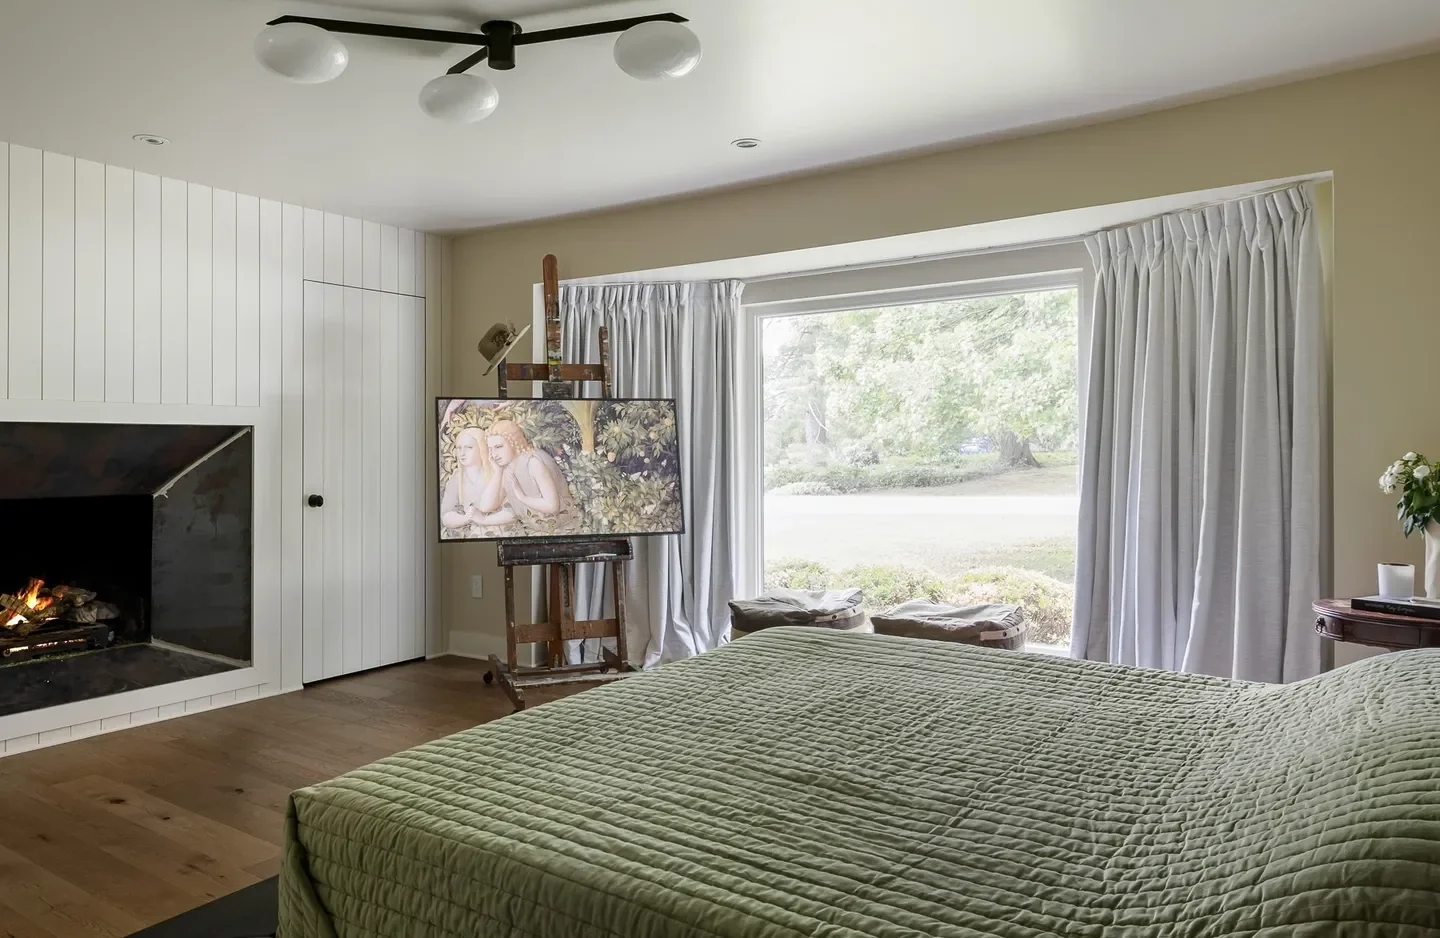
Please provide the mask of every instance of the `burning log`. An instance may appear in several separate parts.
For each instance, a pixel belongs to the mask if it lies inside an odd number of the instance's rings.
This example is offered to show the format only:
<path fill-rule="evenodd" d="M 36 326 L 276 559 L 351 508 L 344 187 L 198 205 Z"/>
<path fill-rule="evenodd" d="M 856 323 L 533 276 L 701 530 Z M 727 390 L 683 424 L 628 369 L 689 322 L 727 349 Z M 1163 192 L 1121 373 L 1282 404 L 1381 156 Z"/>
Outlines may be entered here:
<path fill-rule="evenodd" d="M 96 593 L 64 584 L 47 590 L 42 580 L 31 578 L 26 588 L 17 594 L 0 594 L 0 626 L 19 636 L 29 635 L 51 620 L 62 618 L 88 624 L 119 616 L 119 608 L 110 603 L 93 603 Z"/>

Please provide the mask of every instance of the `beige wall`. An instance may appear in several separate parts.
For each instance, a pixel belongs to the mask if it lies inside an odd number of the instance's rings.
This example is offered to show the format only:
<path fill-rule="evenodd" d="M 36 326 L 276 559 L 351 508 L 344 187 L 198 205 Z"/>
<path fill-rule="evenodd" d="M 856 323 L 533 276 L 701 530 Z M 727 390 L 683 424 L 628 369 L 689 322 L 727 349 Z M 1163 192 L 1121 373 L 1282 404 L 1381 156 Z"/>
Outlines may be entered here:
<path fill-rule="evenodd" d="M 847 242 L 1327 171 L 1334 172 L 1334 284 L 1335 582 L 1342 595 L 1373 590 L 1375 560 L 1420 560 L 1419 540 L 1405 541 L 1374 481 L 1385 464 L 1408 449 L 1440 451 L 1440 423 L 1428 411 L 1437 386 L 1431 357 L 1440 344 L 1435 271 L 1440 264 L 1440 183 L 1435 179 L 1440 133 L 1435 107 L 1440 81 L 1440 56 L 1429 56 L 1100 124 L 589 216 L 488 230 L 456 238 L 449 394 L 493 393 L 494 380 L 482 378 L 475 346 L 482 331 L 497 319 L 527 320 L 541 256 L 555 253 L 564 277 L 584 277 Z M 445 624 L 474 652 L 501 636 L 501 583 L 491 548 L 481 545 L 443 546 Z M 485 599 L 469 599 L 469 576 L 485 576 Z"/>

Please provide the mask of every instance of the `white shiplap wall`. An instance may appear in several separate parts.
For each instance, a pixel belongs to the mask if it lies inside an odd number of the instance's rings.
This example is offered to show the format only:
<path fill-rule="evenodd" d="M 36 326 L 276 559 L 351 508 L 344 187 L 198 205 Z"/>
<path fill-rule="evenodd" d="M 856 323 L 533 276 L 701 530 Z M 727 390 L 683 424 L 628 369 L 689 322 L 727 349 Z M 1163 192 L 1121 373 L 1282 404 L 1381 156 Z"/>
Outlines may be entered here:
<path fill-rule="evenodd" d="M 302 674 L 305 561 L 306 439 L 327 430 L 306 421 L 306 365 L 305 297 L 308 281 L 390 292 L 362 293 L 340 312 L 358 338 L 341 403 L 369 420 L 368 394 L 382 393 L 361 357 L 382 360 L 382 344 L 363 344 L 386 334 L 378 316 L 391 303 L 397 316 L 423 317 L 404 388 L 397 388 L 396 445 L 414 453 L 417 468 L 434 453 L 428 404 L 438 388 L 440 319 L 448 299 L 449 243 L 443 238 L 0 142 L 0 320 L 0 420 L 214 423 L 252 424 L 256 434 L 255 517 L 256 661 L 249 671 L 171 685 L 0 719 L 0 753 L 300 686 Z M 434 542 L 411 508 L 417 532 L 400 546 L 375 543 L 376 563 L 393 559 L 399 583 L 414 593 L 413 617 L 422 617 L 405 655 L 442 652 L 436 621 Z M 361 601 L 352 640 L 348 617 L 339 637 L 341 666 L 370 661 L 374 628 Z M 399 512 L 368 474 L 358 481 L 377 501 L 360 511 Z M 425 472 L 413 482 L 433 504 L 434 484 Z M 378 332 L 360 327 L 372 315 Z"/>

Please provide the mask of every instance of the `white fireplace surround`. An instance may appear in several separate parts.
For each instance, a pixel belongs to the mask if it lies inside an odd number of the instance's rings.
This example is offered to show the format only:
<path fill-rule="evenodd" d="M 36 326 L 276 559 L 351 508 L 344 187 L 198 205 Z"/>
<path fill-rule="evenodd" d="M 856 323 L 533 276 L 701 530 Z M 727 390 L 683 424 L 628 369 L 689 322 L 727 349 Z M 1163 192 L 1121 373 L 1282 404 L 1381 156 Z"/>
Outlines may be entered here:
<path fill-rule="evenodd" d="M 278 476 L 280 450 L 277 421 L 261 407 L 239 407 L 0 400 L 0 422 L 22 422 L 249 426 L 253 428 L 254 485 L 253 490 L 253 660 L 252 667 L 23 713 L 0 716 L 0 736 L 7 754 L 287 690 L 283 662 L 287 654 L 298 659 L 298 647 L 286 649 L 285 606 L 281 593 L 278 502 L 282 480 Z M 298 640 L 298 621 L 289 640 L 292 645 Z"/>
<path fill-rule="evenodd" d="M 0 215 L 0 422 L 227 425 L 253 427 L 253 663 L 249 668 L 0 717 L 0 755 L 296 689 L 301 687 L 306 434 L 305 391 L 305 283 L 327 283 L 425 299 L 424 364 L 416 399 L 430 399 L 437 391 L 441 315 L 448 297 L 449 240 L 438 237 L 0 142 Z M 424 652 L 443 654 L 434 608 L 436 566 L 429 544 L 415 574 L 426 612 Z"/>

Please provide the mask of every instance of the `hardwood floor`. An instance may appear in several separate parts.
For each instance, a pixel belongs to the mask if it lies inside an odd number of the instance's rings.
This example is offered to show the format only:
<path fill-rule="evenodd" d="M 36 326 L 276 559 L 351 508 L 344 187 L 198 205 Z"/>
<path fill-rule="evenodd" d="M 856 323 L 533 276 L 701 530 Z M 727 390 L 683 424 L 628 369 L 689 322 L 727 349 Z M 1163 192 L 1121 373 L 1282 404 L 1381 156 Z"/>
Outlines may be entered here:
<path fill-rule="evenodd" d="M 277 873 L 286 799 L 292 789 L 318 782 L 406 748 L 510 713 L 510 705 L 499 688 L 482 684 L 483 663 L 454 657 L 407 664 L 331 681 L 301 691 L 86 739 L 0 759 L 0 938 L 121 937 Z M 574 687 L 527 695 L 536 703 L 574 693 Z"/>

